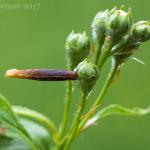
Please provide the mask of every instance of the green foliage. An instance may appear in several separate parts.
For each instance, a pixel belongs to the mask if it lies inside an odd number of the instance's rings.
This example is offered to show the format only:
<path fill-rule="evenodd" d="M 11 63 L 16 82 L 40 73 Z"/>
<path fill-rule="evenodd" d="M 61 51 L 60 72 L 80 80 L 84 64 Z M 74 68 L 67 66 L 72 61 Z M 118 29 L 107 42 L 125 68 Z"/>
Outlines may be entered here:
<path fill-rule="evenodd" d="M 50 137 L 49 133 L 45 127 L 41 124 L 39 124 L 21 116 L 18 116 L 13 110 L 11 106 L 8 102 L 4 97 L 0 95 L 0 130 L 1 128 L 0 137 L 0 148 L 3 150 L 48 150 L 49 148 L 50 141 Z"/>
<path fill-rule="evenodd" d="M 36 122 L 32 121 L 28 119 L 23 118 L 19 118 L 19 120 L 24 127 L 31 136 L 34 144 L 38 145 L 38 148 L 41 150 L 49 150 L 50 146 L 50 135 L 48 131 L 40 124 L 39 124 Z"/>
<path fill-rule="evenodd" d="M 129 108 L 116 104 L 112 104 L 110 105 L 105 107 L 96 113 L 93 117 L 88 120 L 83 129 L 83 130 L 88 127 L 93 125 L 99 120 L 108 116 L 115 115 L 121 115 L 136 116 L 146 115 L 146 114 L 150 113 L 150 108 L 145 109 L 139 108 Z"/>

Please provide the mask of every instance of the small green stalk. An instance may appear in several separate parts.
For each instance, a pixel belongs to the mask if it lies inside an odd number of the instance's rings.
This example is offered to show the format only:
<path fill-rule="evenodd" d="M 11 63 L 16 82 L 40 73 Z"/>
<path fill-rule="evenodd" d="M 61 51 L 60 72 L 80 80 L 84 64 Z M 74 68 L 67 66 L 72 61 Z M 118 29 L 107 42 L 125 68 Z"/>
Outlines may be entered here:
<path fill-rule="evenodd" d="M 101 56 L 101 50 L 104 42 L 103 38 L 98 45 L 97 47 L 95 59 L 95 62 L 94 62 L 96 66 L 98 64 L 100 56 Z"/>
<path fill-rule="evenodd" d="M 66 96 L 66 104 L 64 112 L 63 120 L 60 128 L 60 132 L 59 139 L 61 139 L 64 133 L 66 128 L 67 128 L 67 125 L 69 117 L 71 105 L 71 101 L 72 87 L 72 82 L 71 81 L 67 81 Z"/>
<path fill-rule="evenodd" d="M 97 109 L 99 108 L 103 98 L 104 98 L 105 95 L 115 75 L 118 68 L 118 66 L 114 60 L 114 59 L 111 60 L 113 61 L 112 64 L 111 70 L 110 72 L 101 91 L 95 102 L 88 113 L 87 113 L 85 117 L 82 121 L 79 126 L 79 128 L 78 132 L 80 132 L 88 120 L 95 114 Z"/>
<path fill-rule="evenodd" d="M 104 53 L 106 52 L 102 53 L 100 57 L 97 65 L 99 69 L 100 72 L 104 64 L 108 57 L 108 53 Z"/>
<path fill-rule="evenodd" d="M 113 45 L 111 37 L 108 36 L 107 38 L 106 36 L 103 47 L 101 51 L 101 56 L 100 54 L 99 59 L 97 65 L 100 71 L 101 71 L 102 68 L 105 62 L 110 55 L 112 47 L 113 47 Z"/>
<path fill-rule="evenodd" d="M 69 134 L 66 142 L 64 146 L 63 150 L 67 150 L 69 147 L 72 141 L 76 135 L 78 128 L 78 127 L 80 123 L 80 119 L 82 115 L 83 110 L 84 110 L 87 98 L 87 94 L 82 93 L 81 99 L 78 110 L 77 110 L 73 123 Z"/>

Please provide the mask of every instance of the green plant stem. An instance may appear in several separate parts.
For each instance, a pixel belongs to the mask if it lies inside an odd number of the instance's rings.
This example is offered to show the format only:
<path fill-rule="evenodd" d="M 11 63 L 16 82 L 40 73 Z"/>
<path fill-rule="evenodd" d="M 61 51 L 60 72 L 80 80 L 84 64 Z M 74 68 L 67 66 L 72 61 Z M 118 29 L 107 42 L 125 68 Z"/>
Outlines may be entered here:
<path fill-rule="evenodd" d="M 99 61 L 97 65 L 99 69 L 100 72 L 104 64 L 108 57 L 108 54 L 104 52 L 104 53 L 101 54 Z"/>
<path fill-rule="evenodd" d="M 63 119 L 62 123 L 60 127 L 60 132 L 59 139 L 61 139 L 64 133 L 66 128 L 67 128 L 67 125 L 69 117 L 71 105 L 71 101 L 72 89 L 72 82 L 71 81 L 67 81 L 66 96 L 66 103 L 64 112 Z"/>
<path fill-rule="evenodd" d="M 110 85 L 110 84 L 112 81 L 115 75 L 118 68 L 118 66 L 115 61 L 116 60 L 112 59 L 112 64 L 110 72 L 106 80 L 102 89 L 95 102 L 88 113 L 86 115 L 82 121 L 79 126 L 79 128 L 78 132 L 80 132 L 88 120 L 95 114 L 97 109 L 99 108 L 102 101 Z"/>
<path fill-rule="evenodd" d="M 99 57 L 97 65 L 100 71 L 101 71 L 102 68 L 105 62 L 110 55 L 111 57 L 110 53 L 111 55 L 111 50 L 113 45 L 112 44 L 111 38 L 105 38 L 105 41 L 102 47 L 103 47 L 101 51 L 101 55 Z"/>
<path fill-rule="evenodd" d="M 35 111 L 28 109 L 20 108 L 15 106 L 14 108 L 13 106 L 13 109 L 17 115 L 24 117 L 26 117 L 36 121 L 40 123 L 46 127 L 50 130 L 50 132 L 55 140 L 56 140 L 58 135 L 56 134 L 58 134 L 57 129 L 52 121 L 43 115 Z"/>
<path fill-rule="evenodd" d="M 104 41 L 104 39 L 101 39 L 96 49 L 96 51 L 95 62 L 94 62 L 96 66 L 98 64 L 100 56 L 101 56 L 101 51 Z"/>
<path fill-rule="evenodd" d="M 77 111 L 73 122 L 72 127 L 69 134 L 66 142 L 64 146 L 63 150 L 67 150 L 69 147 L 72 141 L 76 135 L 76 131 L 77 132 L 80 121 L 81 116 L 83 111 L 84 110 L 87 98 L 87 94 L 82 93 L 81 100 Z"/>

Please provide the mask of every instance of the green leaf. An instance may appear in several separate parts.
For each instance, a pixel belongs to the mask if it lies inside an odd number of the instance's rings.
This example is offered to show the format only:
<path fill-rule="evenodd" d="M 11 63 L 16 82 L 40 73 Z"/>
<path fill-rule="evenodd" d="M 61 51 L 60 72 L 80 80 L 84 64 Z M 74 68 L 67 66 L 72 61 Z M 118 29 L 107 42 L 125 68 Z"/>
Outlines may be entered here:
<path fill-rule="evenodd" d="M 51 138 L 50 136 L 51 134 L 54 138 L 58 135 L 56 135 L 57 130 L 55 126 L 54 125 L 51 120 L 42 114 L 36 111 L 32 110 L 31 109 L 19 106 L 13 106 L 13 108 L 14 112 L 18 115 L 22 124 L 30 134 L 32 138 L 39 146 L 41 150 L 44 149 L 49 149 L 50 145 Z"/>
<path fill-rule="evenodd" d="M 138 116 L 145 115 L 149 113 L 150 113 L 150 107 L 145 109 L 141 108 L 127 108 L 123 106 L 121 106 L 117 104 L 113 104 L 108 106 L 107 106 L 99 111 L 97 114 L 87 121 L 87 122 L 83 128 L 83 130 L 88 127 L 93 125 L 99 120 L 105 117 L 112 115 L 126 115 L 133 116 L 137 115 Z"/>
<path fill-rule="evenodd" d="M 0 149 L 3 150 L 31 150 L 29 148 L 24 142 L 20 140 L 15 138 L 11 138 L 6 136 L 0 136 Z"/>
<path fill-rule="evenodd" d="M 1 120 L 0 123 L 1 128 L 3 132 L 1 132 L 0 137 L 0 149 L 3 150 L 36 150 L 36 149 L 29 139 L 16 128 L 15 128 L 6 122 Z"/>
<path fill-rule="evenodd" d="M 51 120 L 44 115 L 34 110 L 31 110 L 31 109 L 19 106 L 13 106 L 13 109 L 16 114 L 21 117 L 29 119 L 33 121 L 35 121 L 40 124 L 44 126 L 49 132 L 49 134 L 51 134 L 55 140 L 57 137 L 58 132 L 57 129 Z"/>
<path fill-rule="evenodd" d="M 26 118 L 20 117 L 20 121 L 25 128 L 30 134 L 32 138 L 36 145 L 39 145 L 37 146 L 41 149 L 39 150 L 49 150 L 50 148 L 50 139 L 51 141 L 50 135 L 48 131 L 45 127 L 40 124 L 36 122 Z"/>
<path fill-rule="evenodd" d="M 3 120 L 8 123 L 12 125 L 13 126 L 14 126 L 20 130 L 25 134 L 28 136 L 29 136 L 25 129 L 23 127 L 18 120 L 16 115 L 13 111 L 10 104 L 8 102 L 1 94 L 0 97 L 0 120 Z"/>
<path fill-rule="evenodd" d="M 32 140 L 30 136 L 23 126 L 21 124 L 18 119 L 16 115 L 13 111 L 10 104 L 8 102 L 4 97 L 0 95 L 0 130 L 1 128 L 0 137 L 0 149 L 3 150 L 23 150 L 36 150 L 40 149 L 34 145 Z M 25 143 L 23 144 L 19 145 L 21 144 L 19 143 Z M 17 147 L 19 148 L 16 148 Z"/>

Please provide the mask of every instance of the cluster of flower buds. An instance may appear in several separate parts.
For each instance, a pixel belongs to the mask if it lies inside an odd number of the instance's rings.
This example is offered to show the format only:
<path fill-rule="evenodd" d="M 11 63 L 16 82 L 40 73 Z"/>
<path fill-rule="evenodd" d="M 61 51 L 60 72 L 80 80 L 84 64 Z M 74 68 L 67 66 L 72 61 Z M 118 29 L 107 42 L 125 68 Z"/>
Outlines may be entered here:
<path fill-rule="evenodd" d="M 65 46 L 67 51 L 67 55 L 68 63 L 70 69 L 74 69 L 75 73 L 76 71 L 78 76 L 80 86 L 82 90 L 82 92 L 86 94 L 87 95 L 91 90 L 96 82 L 97 78 L 98 80 L 99 73 L 96 65 L 93 63 L 88 59 L 87 60 L 88 55 L 90 52 L 90 42 L 84 31 L 82 34 L 78 33 L 76 35 L 73 31 L 68 37 L 66 41 L 66 45 Z"/>
<path fill-rule="evenodd" d="M 6 77 L 15 77 L 32 79 L 37 80 L 48 80 L 52 81 L 54 80 L 58 81 L 63 80 L 74 80 L 79 79 L 80 85 L 84 93 L 88 93 L 90 92 L 99 76 L 99 73 L 103 63 L 106 59 L 104 57 L 108 58 L 108 57 L 112 56 L 117 63 L 116 64 L 120 65 L 130 56 L 138 50 L 141 43 L 146 41 L 150 39 L 150 21 L 140 21 L 134 24 L 132 20 L 131 9 L 126 12 L 124 6 L 119 9 L 115 8 L 108 10 L 108 9 L 102 12 L 98 12 L 94 19 L 92 23 L 92 42 L 96 48 L 96 52 L 95 50 L 94 53 L 90 53 L 90 50 L 93 45 L 91 46 L 89 39 L 86 34 L 86 32 L 80 33 L 75 33 L 73 32 L 67 37 L 65 46 L 66 50 L 67 59 L 70 72 L 62 70 L 41 70 L 39 69 L 35 70 L 31 69 L 31 70 L 16 71 L 12 70 L 6 73 Z M 96 59 L 95 60 L 86 58 L 90 58 L 89 54 L 94 56 L 91 57 Z"/>
<path fill-rule="evenodd" d="M 116 64 L 119 66 L 133 54 L 138 50 L 141 43 L 150 39 L 150 22 L 148 21 L 140 21 L 134 24 L 132 20 L 131 10 L 130 8 L 127 12 L 123 6 L 119 9 L 116 8 L 116 7 L 111 10 L 108 10 L 108 9 L 103 12 L 98 12 L 94 19 L 92 23 L 92 37 L 95 47 L 100 48 L 95 50 L 100 51 L 100 53 L 96 53 L 97 56 L 99 54 L 98 59 L 104 59 L 100 56 L 105 53 L 108 56 L 113 56 L 114 59 L 115 57 Z M 95 83 L 97 78 L 98 78 L 99 70 L 100 69 L 98 64 L 94 65 L 90 61 L 90 63 L 86 60 L 82 62 L 81 62 L 76 69 L 77 72 L 80 79 L 81 79 L 80 84 L 83 90 L 88 91 L 88 92 L 91 90 Z M 96 78 L 92 81 L 94 82 L 89 82 L 88 78 L 89 72 L 91 76 L 91 80 L 92 78 L 92 73 L 95 73 Z M 91 74 L 91 70 L 93 70 L 92 72 Z M 84 74 L 84 78 L 82 77 Z"/>
<path fill-rule="evenodd" d="M 125 60 L 127 60 L 127 58 L 136 52 L 137 52 L 142 42 L 148 41 L 150 38 L 150 22 L 148 21 L 140 21 L 134 24 L 133 25 L 130 31 L 130 34 L 128 35 L 124 38 L 123 38 L 122 42 L 121 42 L 117 45 L 112 48 L 113 53 L 114 51 L 115 57 L 115 58 L 118 62 L 118 64 L 124 63 Z"/>
<path fill-rule="evenodd" d="M 140 21 L 134 24 L 132 20 L 131 12 L 131 8 L 127 11 L 126 12 L 124 6 L 119 9 L 117 9 L 116 7 L 111 10 L 106 10 L 103 12 L 99 12 L 95 17 L 92 24 L 93 41 L 98 45 L 102 45 L 101 41 L 103 40 L 103 45 L 100 51 L 107 51 L 108 55 L 111 56 L 115 56 L 116 60 L 120 62 L 121 63 L 125 61 L 128 57 L 138 50 L 141 43 L 146 41 L 150 39 L 150 22 L 148 21 Z M 110 45 L 107 49 L 103 47 L 105 47 L 105 45 Z"/>
<path fill-rule="evenodd" d="M 132 25 L 131 15 L 131 11 L 130 10 L 127 12 L 122 9 L 122 8 L 118 10 L 116 7 L 111 10 L 106 10 L 103 12 L 98 12 L 94 19 L 92 23 L 92 31 L 93 39 L 94 43 L 97 42 L 97 44 L 102 44 L 101 41 L 103 41 L 103 43 L 105 39 L 109 37 L 110 39 L 109 43 L 110 42 L 112 46 L 119 42 L 124 35 L 128 34 L 129 31 Z"/>

